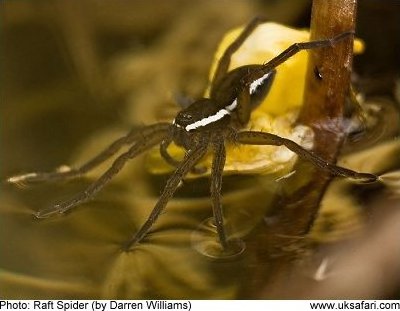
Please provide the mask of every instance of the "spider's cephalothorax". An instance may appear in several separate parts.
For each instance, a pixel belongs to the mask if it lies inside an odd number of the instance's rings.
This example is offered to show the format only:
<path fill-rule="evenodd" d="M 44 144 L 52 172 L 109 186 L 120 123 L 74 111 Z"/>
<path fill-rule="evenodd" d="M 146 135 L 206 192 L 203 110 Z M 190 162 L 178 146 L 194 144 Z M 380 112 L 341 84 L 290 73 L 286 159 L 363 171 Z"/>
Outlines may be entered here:
<path fill-rule="evenodd" d="M 241 85 L 241 79 L 244 74 L 262 67 L 262 65 L 251 65 L 247 66 L 243 66 L 233 70 L 220 80 L 219 84 L 211 90 L 210 98 L 203 98 L 196 101 L 186 108 L 179 112 L 173 122 L 175 128 L 173 136 L 176 144 L 190 150 L 190 145 L 196 144 L 207 136 L 226 136 L 225 134 L 232 133 L 232 129 L 239 129 L 246 125 L 249 120 L 242 120 L 239 114 L 241 112 L 238 106 L 238 98 Z M 275 70 L 272 70 L 251 83 L 249 89 L 249 105 L 248 109 L 252 110 L 258 105 L 268 92 L 275 75 Z"/>
<path fill-rule="evenodd" d="M 173 122 L 174 127 L 172 136 L 174 142 L 188 150 L 202 141 L 212 141 L 213 138 L 223 137 L 227 138 L 230 134 L 246 125 L 248 121 L 249 113 L 247 119 L 243 119 L 239 114 L 242 112 L 238 103 L 238 98 L 242 84 L 241 80 L 245 74 L 261 69 L 263 65 L 247 65 L 235 69 L 229 72 L 219 80 L 217 84 L 213 85 L 210 94 L 210 98 L 203 98 L 198 100 L 179 112 Z M 276 71 L 273 69 L 251 83 L 248 90 L 248 110 L 252 110 L 257 107 L 268 92 L 272 84 Z"/>
<path fill-rule="evenodd" d="M 76 206 L 90 199 L 108 183 L 123 167 L 127 161 L 159 144 L 162 158 L 176 169 L 167 182 L 156 205 L 143 225 L 124 246 L 124 250 L 129 250 L 137 243 L 142 241 L 173 195 L 182 180 L 190 171 L 196 172 L 196 165 L 208 151 L 214 152 L 211 170 L 211 198 L 214 217 L 219 239 L 223 249 L 227 249 L 230 243 L 225 233 L 221 197 L 222 176 L 226 159 L 225 145 L 231 143 L 253 145 L 284 145 L 300 157 L 309 161 L 321 169 L 326 170 L 334 175 L 372 181 L 378 180 L 378 176 L 367 173 L 359 173 L 327 162 L 288 139 L 265 132 L 243 130 L 249 121 L 251 112 L 268 93 L 276 73 L 275 68 L 301 50 L 317 48 L 331 48 L 339 41 L 347 39 L 353 35 L 351 31 L 340 34 L 333 38 L 294 44 L 263 65 L 247 65 L 228 71 L 231 57 L 262 20 L 254 19 L 225 51 L 219 62 L 211 83 L 210 96 L 196 101 L 179 112 L 172 123 L 158 123 L 134 130 L 115 141 L 105 150 L 78 169 L 68 169 L 47 173 L 31 173 L 12 177 L 7 180 L 12 183 L 58 180 L 80 176 L 86 173 L 115 154 L 125 145 L 131 146 L 128 150 L 117 157 L 110 168 L 97 180 L 84 191 L 67 201 L 62 202 L 50 208 L 36 213 L 37 218 L 43 218 L 54 214 L 67 212 Z M 185 157 L 179 162 L 168 153 L 167 147 L 173 142 L 186 150 Z"/>

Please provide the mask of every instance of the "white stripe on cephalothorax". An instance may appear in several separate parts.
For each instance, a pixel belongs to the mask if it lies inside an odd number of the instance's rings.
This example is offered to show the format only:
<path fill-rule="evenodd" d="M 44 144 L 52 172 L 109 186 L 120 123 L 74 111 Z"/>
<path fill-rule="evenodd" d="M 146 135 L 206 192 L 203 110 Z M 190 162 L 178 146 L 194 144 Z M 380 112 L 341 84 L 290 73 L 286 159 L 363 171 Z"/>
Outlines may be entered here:
<path fill-rule="evenodd" d="M 237 106 L 237 99 L 235 99 L 231 104 L 225 107 L 225 109 L 229 111 L 230 112 L 232 112 Z"/>
<path fill-rule="evenodd" d="M 185 127 L 185 130 L 188 131 L 193 130 L 200 127 L 205 126 L 221 119 L 225 116 L 230 114 L 237 106 L 237 99 L 235 99 L 231 104 L 220 110 L 215 114 L 195 122 Z"/>
<path fill-rule="evenodd" d="M 260 85 L 262 85 L 265 80 L 270 76 L 271 72 L 268 73 L 264 75 L 260 78 L 254 81 L 250 84 L 249 90 L 250 94 L 253 94 Z"/>
<path fill-rule="evenodd" d="M 187 131 L 193 130 L 198 128 L 201 127 L 205 126 L 221 119 L 225 116 L 230 114 L 230 111 L 229 111 L 225 109 L 221 109 L 215 114 L 208 117 L 202 119 L 186 126 L 185 129 Z"/>
<path fill-rule="evenodd" d="M 230 114 L 237 106 L 237 99 L 235 99 L 232 103 L 224 108 L 221 109 L 213 115 L 204 118 L 186 126 L 185 129 L 187 131 L 193 130 L 207 125 L 212 123 L 221 119 L 225 116 Z M 179 128 L 183 127 L 177 123 L 175 119 L 172 122 L 172 124 Z"/>

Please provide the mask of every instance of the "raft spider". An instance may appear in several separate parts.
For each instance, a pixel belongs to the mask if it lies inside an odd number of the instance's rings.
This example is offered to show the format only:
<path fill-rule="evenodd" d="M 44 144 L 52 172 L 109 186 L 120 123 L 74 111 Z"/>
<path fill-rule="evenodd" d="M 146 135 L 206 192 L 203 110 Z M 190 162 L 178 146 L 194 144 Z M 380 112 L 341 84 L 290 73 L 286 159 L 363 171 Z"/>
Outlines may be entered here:
<path fill-rule="evenodd" d="M 378 180 L 378 176 L 367 173 L 361 173 L 329 163 L 316 155 L 290 140 L 267 132 L 243 130 L 249 121 L 251 113 L 268 93 L 276 74 L 275 68 L 300 51 L 318 48 L 332 48 L 338 42 L 354 35 L 353 31 L 344 32 L 332 38 L 294 44 L 269 61 L 263 64 L 250 64 L 228 71 L 231 57 L 263 20 L 256 18 L 249 23 L 235 40 L 231 43 L 222 56 L 212 79 L 209 97 L 197 100 L 179 112 L 171 123 L 157 123 L 134 130 L 115 141 L 99 154 L 79 168 L 62 171 L 43 173 L 38 172 L 15 176 L 8 179 L 10 183 L 59 180 L 73 178 L 83 175 L 118 152 L 125 145 L 130 145 L 130 149 L 116 158 L 110 168 L 86 189 L 70 199 L 36 213 L 36 217 L 41 218 L 64 213 L 94 197 L 123 167 L 127 161 L 157 145 L 160 145 L 160 154 L 175 170 L 168 180 L 156 204 L 145 223 L 124 245 L 124 250 L 128 251 L 143 240 L 172 197 L 181 181 L 190 171 L 195 172 L 199 169 L 195 166 L 210 149 L 214 153 L 211 170 L 211 199 L 214 218 L 220 244 L 225 251 L 229 246 L 230 242 L 225 233 L 223 212 L 221 201 L 222 178 L 226 157 L 225 144 L 267 145 L 284 146 L 294 152 L 300 157 L 309 161 L 320 169 L 329 171 L 332 175 L 370 181 Z M 178 161 L 168 153 L 167 148 L 172 142 L 185 149 L 186 153 L 182 161 Z"/>

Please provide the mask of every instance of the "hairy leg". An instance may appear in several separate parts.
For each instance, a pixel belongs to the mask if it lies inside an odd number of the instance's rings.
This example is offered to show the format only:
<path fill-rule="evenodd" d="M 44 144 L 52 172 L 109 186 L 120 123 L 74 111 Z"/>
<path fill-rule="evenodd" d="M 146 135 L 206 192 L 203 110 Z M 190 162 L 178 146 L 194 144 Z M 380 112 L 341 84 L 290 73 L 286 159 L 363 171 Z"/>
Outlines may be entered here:
<path fill-rule="evenodd" d="M 241 86 L 240 87 L 237 98 L 238 103 L 236 108 L 238 120 L 242 125 L 247 124 L 250 118 L 251 109 L 250 104 L 250 92 L 251 84 L 260 80 L 267 79 L 272 83 L 274 72 L 275 74 L 275 68 L 297 53 L 303 50 L 309 50 L 319 48 L 333 47 L 337 43 L 355 34 L 352 31 L 348 32 L 342 33 L 332 38 L 321 40 L 298 43 L 294 43 L 281 53 L 266 63 L 249 71 L 240 81 Z M 273 75 L 270 78 L 269 75 Z"/>
<path fill-rule="evenodd" d="M 127 251 L 142 240 L 146 235 L 149 231 L 166 206 L 168 202 L 172 197 L 179 185 L 182 180 L 188 173 L 191 169 L 205 154 L 207 150 L 207 144 L 202 144 L 187 152 L 184 159 L 179 165 L 174 173 L 168 180 L 162 192 L 158 201 L 146 221 L 139 230 L 129 241 L 125 243 L 123 249 Z"/>
<path fill-rule="evenodd" d="M 344 32 L 332 38 L 325 39 L 312 41 L 307 42 L 295 43 L 290 46 L 278 55 L 264 64 L 263 66 L 256 70 L 251 72 L 242 79 L 242 88 L 248 88 L 251 83 L 256 80 L 260 78 L 266 74 L 270 72 L 278 66 L 294 55 L 303 50 L 310 50 L 318 48 L 323 48 L 332 47 L 339 42 L 354 36 L 354 31 L 347 31 L 349 32 Z"/>
<path fill-rule="evenodd" d="M 168 152 L 167 148 L 172 142 L 173 141 L 170 138 L 164 139 L 160 145 L 160 153 L 164 160 L 170 165 L 174 167 L 178 167 L 182 162 L 173 158 Z M 190 171 L 194 174 L 203 174 L 207 171 L 207 167 L 198 167 L 194 166 Z"/>
<path fill-rule="evenodd" d="M 225 142 L 221 141 L 214 144 L 214 157 L 212 165 L 211 178 L 211 195 L 213 211 L 216 226 L 220 242 L 224 250 L 226 250 L 228 245 L 224 227 L 223 218 L 223 211 L 221 201 L 222 177 L 224 167 L 226 158 L 226 152 L 224 144 Z"/>
<path fill-rule="evenodd" d="M 50 208 L 39 211 L 36 215 L 37 218 L 45 218 L 57 213 L 60 214 L 64 213 L 70 210 L 74 207 L 87 201 L 93 197 L 98 192 L 123 168 L 127 161 L 137 156 L 147 150 L 160 143 L 163 138 L 165 137 L 166 133 L 165 129 L 155 132 L 153 132 L 151 136 L 144 138 L 137 142 L 126 152 L 117 157 L 110 168 L 97 180 L 86 189 L 69 200 L 60 203 Z"/>
<path fill-rule="evenodd" d="M 155 132 L 162 130 L 166 130 L 170 125 L 166 123 L 161 123 L 159 124 L 151 125 L 141 129 L 134 129 L 124 136 L 119 138 L 110 144 L 109 146 L 96 156 L 78 168 L 74 169 L 62 169 L 52 172 L 35 172 L 13 176 L 7 179 L 7 182 L 16 184 L 21 183 L 46 182 L 57 181 L 79 177 L 87 173 L 114 155 L 125 145 L 128 145 L 150 135 Z"/>
<path fill-rule="evenodd" d="M 326 161 L 292 141 L 273 134 L 263 132 L 249 131 L 244 131 L 236 134 L 234 140 L 239 143 L 251 145 L 273 145 L 280 146 L 282 145 L 294 152 L 301 158 L 310 162 L 320 169 L 330 172 L 332 175 L 337 176 L 361 180 L 365 182 L 373 182 L 379 180 L 379 176 L 369 173 L 361 173 L 343 167 L 337 166 Z"/>
<path fill-rule="evenodd" d="M 256 17 L 245 27 L 241 33 L 229 46 L 224 52 L 222 56 L 219 61 L 212 80 L 211 88 L 214 88 L 218 83 L 226 74 L 229 68 L 231 57 L 240 47 L 244 42 L 251 34 L 257 26 L 265 21 L 265 19 L 258 17 Z"/>

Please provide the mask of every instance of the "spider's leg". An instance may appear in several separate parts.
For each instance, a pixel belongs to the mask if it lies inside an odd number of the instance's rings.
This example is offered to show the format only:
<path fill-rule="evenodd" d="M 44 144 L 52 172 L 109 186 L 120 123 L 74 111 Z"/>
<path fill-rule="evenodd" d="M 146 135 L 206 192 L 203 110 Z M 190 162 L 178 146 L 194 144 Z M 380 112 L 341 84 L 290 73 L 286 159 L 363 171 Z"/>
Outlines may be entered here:
<path fill-rule="evenodd" d="M 353 36 L 355 31 L 348 31 L 340 34 L 332 38 L 325 39 L 306 42 L 295 43 L 291 45 L 286 49 L 278 55 L 264 64 L 258 69 L 248 73 L 241 81 L 243 88 L 248 88 L 251 83 L 268 73 L 294 55 L 303 50 L 309 50 L 313 49 L 320 48 L 332 47 L 339 42 Z"/>
<path fill-rule="evenodd" d="M 290 46 L 280 54 L 258 68 L 250 71 L 240 80 L 241 86 L 237 99 L 238 101 L 236 110 L 239 122 L 243 125 L 247 124 L 249 120 L 252 107 L 250 107 L 250 90 L 252 83 L 265 80 L 266 79 L 270 79 L 275 72 L 275 68 L 297 53 L 303 50 L 308 50 L 318 48 L 330 47 L 354 34 L 354 32 L 349 31 L 340 34 L 332 38 L 328 39 L 307 42 L 295 43 Z"/>
<path fill-rule="evenodd" d="M 7 179 L 9 183 L 32 182 L 41 182 L 54 181 L 73 178 L 81 176 L 89 171 L 116 153 L 122 146 L 126 144 L 130 141 L 132 136 L 134 136 L 132 132 L 130 133 L 124 136 L 117 139 L 104 150 L 99 154 L 92 159 L 87 162 L 80 167 L 76 169 L 71 169 L 68 167 L 52 172 L 33 172 L 25 174 L 13 176 Z"/>
<path fill-rule="evenodd" d="M 87 189 L 68 200 L 55 205 L 50 208 L 42 210 L 36 213 L 36 218 L 45 218 L 57 213 L 61 214 L 84 202 L 88 201 L 90 199 L 98 192 L 121 170 L 127 161 L 137 156 L 147 150 L 160 143 L 165 136 L 168 129 L 163 128 L 156 130 L 156 129 L 150 134 L 147 137 L 145 136 L 140 140 L 134 143 L 134 145 L 126 152 L 117 157 L 110 168 L 97 180 L 88 187 Z"/>
<path fill-rule="evenodd" d="M 168 180 L 162 192 L 158 201 L 146 221 L 139 230 L 129 241 L 125 243 L 123 248 L 126 252 L 133 246 L 138 243 L 143 239 L 164 209 L 169 200 L 170 200 L 178 187 L 183 178 L 187 175 L 190 170 L 205 154 L 207 150 L 207 144 L 201 144 L 193 149 L 188 151 L 183 160 L 179 165 L 176 170 L 171 176 Z"/>
<path fill-rule="evenodd" d="M 224 144 L 225 142 L 221 141 L 214 144 L 214 156 L 212 165 L 211 178 L 211 193 L 213 212 L 215 220 L 215 223 L 220 242 L 224 250 L 226 250 L 228 245 L 226 236 L 224 228 L 223 217 L 223 213 L 221 201 L 222 175 L 225 163 L 226 157 L 226 152 Z"/>
<path fill-rule="evenodd" d="M 167 149 L 169 145 L 170 145 L 172 141 L 170 137 L 167 139 L 162 141 L 160 145 L 160 153 L 164 160 L 169 164 L 174 167 L 178 167 L 181 163 L 181 161 L 175 159 L 169 154 Z M 204 167 L 196 167 L 194 166 L 191 170 L 192 173 L 197 174 L 203 174 L 208 169 Z"/>
<path fill-rule="evenodd" d="M 257 26 L 261 23 L 265 22 L 265 19 L 257 17 L 250 21 L 250 22 L 242 31 L 240 35 L 234 40 L 224 52 L 218 63 L 218 65 L 215 71 L 211 84 L 211 88 L 218 84 L 219 81 L 224 77 L 228 70 L 230 65 L 231 57 L 240 47 L 243 43 L 251 34 Z"/>
<path fill-rule="evenodd" d="M 164 140 L 163 140 L 160 145 L 160 154 L 167 163 L 174 167 L 177 167 L 181 162 L 175 159 L 169 154 L 167 149 L 169 145 L 170 145 L 172 141 L 171 138 L 169 138 Z"/>
<path fill-rule="evenodd" d="M 142 136 L 146 136 L 147 135 L 156 129 L 160 129 L 169 127 L 169 124 L 160 123 L 162 124 L 151 125 L 142 129 L 134 129 L 124 136 L 119 138 L 113 142 L 105 149 L 103 151 L 80 167 L 75 169 L 66 167 L 53 172 L 33 172 L 25 174 L 13 176 L 7 179 L 7 182 L 16 184 L 21 183 L 25 183 L 57 181 L 79 177 L 85 174 L 114 155 L 125 145 L 131 144 Z"/>
<path fill-rule="evenodd" d="M 252 131 L 244 131 L 236 134 L 235 140 L 240 143 L 251 145 L 269 145 L 284 146 L 295 153 L 301 158 L 310 162 L 321 169 L 329 172 L 335 176 L 344 177 L 361 180 L 365 182 L 373 182 L 379 180 L 379 176 L 369 173 L 357 172 L 343 167 L 337 166 L 328 162 L 297 144 L 291 140 L 269 133 Z"/>

